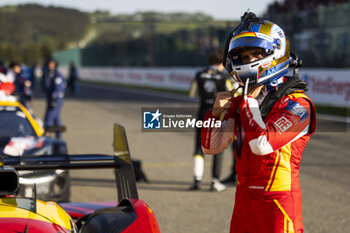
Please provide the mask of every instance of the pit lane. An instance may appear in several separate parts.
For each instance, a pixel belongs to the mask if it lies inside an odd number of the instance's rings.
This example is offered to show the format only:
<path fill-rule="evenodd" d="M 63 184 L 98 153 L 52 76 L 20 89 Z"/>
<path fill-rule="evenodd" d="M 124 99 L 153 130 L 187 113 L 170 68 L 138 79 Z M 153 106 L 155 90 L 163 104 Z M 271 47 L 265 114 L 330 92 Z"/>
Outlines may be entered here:
<path fill-rule="evenodd" d="M 169 233 L 177 233 L 181 232 L 196 233 L 229 232 L 229 227 L 234 201 L 235 187 L 230 187 L 224 192 L 220 193 L 210 192 L 209 188 L 211 173 L 211 157 L 207 156 L 205 160 L 205 176 L 199 192 L 187 191 L 192 181 L 192 155 L 194 147 L 194 132 L 176 133 L 172 132 L 152 133 L 141 132 L 141 107 L 194 107 L 198 105 L 186 97 L 154 92 L 81 84 L 79 93 L 74 96 L 67 94 L 62 111 L 62 119 L 68 130 L 63 137 L 67 141 L 69 153 L 112 153 L 113 122 L 117 122 L 125 126 L 127 133 L 131 155 L 135 159 L 142 160 L 144 170 L 150 183 L 138 183 L 139 196 L 148 203 L 156 214 L 162 232 Z M 327 232 L 340 233 L 349 227 L 350 211 L 350 187 L 349 183 L 350 177 L 349 127 L 339 122 L 327 122 L 321 119 L 317 122 L 323 130 L 313 136 L 303 155 L 301 166 L 301 183 L 303 195 L 303 208 L 305 232 L 319 233 Z M 112 170 L 86 170 L 71 172 L 72 182 L 72 201 L 115 201 L 117 197 Z M 42 94 L 38 93 L 33 104 L 36 114 L 40 117 L 44 117 L 45 103 Z M 224 166 L 221 177 L 228 175 L 231 164 L 231 152 L 228 148 L 224 155 Z"/>

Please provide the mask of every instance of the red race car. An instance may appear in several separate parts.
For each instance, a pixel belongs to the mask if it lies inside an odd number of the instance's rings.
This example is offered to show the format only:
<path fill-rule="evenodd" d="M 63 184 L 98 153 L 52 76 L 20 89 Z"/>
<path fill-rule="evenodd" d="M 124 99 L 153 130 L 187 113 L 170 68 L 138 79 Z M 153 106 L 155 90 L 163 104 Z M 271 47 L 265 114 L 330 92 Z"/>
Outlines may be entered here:
<path fill-rule="evenodd" d="M 27 156 L 4 158 L 0 161 L 0 233 L 5 232 L 44 233 L 65 233 L 115 233 L 119 232 L 128 233 L 158 233 L 160 230 L 155 215 L 149 206 L 145 202 L 138 198 L 137 188 L 127 142 L 125 131 L 122 126 L 114 124 L 114 155 L 91 154 L 83 155 L 57 155 Z M 34 184 L 32 197 L 22 197 L 16 196 L 19 183 L 19 177 L 17 171 L 26 170 L 71 169 L 87 169 L 90 168 L 115 168 L 115 172 L 118 195 L 118 202 L 88 203 L 64 203 L 58 204 L 52 201 L 46 202 L 37 199 Z"/>

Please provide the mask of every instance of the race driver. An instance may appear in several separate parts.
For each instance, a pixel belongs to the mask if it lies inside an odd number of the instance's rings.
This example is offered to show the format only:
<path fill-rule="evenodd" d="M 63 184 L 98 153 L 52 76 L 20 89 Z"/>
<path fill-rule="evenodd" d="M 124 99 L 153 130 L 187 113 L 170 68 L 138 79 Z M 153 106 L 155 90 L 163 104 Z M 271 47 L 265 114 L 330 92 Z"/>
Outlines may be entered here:
<path fill-rule="evenodd" d="M 205 154 L 215 154 L 223 150 L 234 140 L 235 146 L 236 168 L 238 177 L 235 202 L 230 229 L 231 233 L 303 233 L 302 214 L 302 203 L 299 179 L 299 166 L 302 153 L 310 137 L 314 133 L 316 120 L 313 102 L 304 93 L 306 89 L 306 83 L 298 78 L 296 74 L 290 77 L 286 76 L 290 64 L 295 61 L 290 54 L 288 41 L 282 29 L 277 25 L 266 20 L 258 18 L 251 12 L 247 12 L 241 17 L 241 22 L 230 34 L 226 44 L 224 62 L 226 68 L 229 72 L 244 88 L 244 95 L 232 98 L 232 92 L 218 92 L 213 108 L 207 112 L 205 120 L 211 118 L 219 119 L 223 117 L 221 128 L 202 128 L 202 149 Z M 260 106 L 257 100 L 263 97 Z"/>

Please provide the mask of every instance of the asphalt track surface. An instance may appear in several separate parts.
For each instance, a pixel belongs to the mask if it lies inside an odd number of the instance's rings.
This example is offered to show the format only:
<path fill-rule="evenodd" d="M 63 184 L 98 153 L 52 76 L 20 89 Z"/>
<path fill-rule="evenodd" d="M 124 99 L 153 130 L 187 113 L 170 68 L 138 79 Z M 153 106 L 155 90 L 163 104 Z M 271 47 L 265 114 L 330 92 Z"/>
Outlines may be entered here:
<path fill-rule="evenodd" d="M 63 121 L 68 130 L 63 137 L 68 142 L 69 153 L 112 153 L 113 122 L 117 122 L 125 126 L 132 158 L 142 160 L 144 170 L 151 183 L 137 183 L 139 196 L 148 203 L 155 213 L 162 232 L 167 233 L 220 233 L 229 232 L 230 221 L 234 203 L 235 186 L 230 186 L 226 191 L 219 193 L 209 191 L 211 175 L 211 156 L 206 156 L 205 161 L 205 175 L 199 191 L 187 191 L 192 181 L 192 156 L 194 144 L 194 132 L 181 133 L 177 132 L 147 133 L 141 131 L 141 107 L 196 107 L 197 103 L 188 101 L 185 97 L 171 97 L 167 94 L 102 86 L 96 86 L 89 84 L 81 84 L 79 92 L 75 97 L 67 94 L 62 113 Z M 312 138 L 303 155 L 300 174 L 303 197 L 303 209 L 305 233 L 343 233 L 349 231 L 350 221 L 350 177 L 349 126 L 336 122 L 328 122 L 318 119 L 318 131 Z M 72 201 L 115 201 L 117 197 L 112 169 L 102 170 L 76 170 L 71 173 L 72 179 Z M 33 104 L 36 114 L 42 117 L 45 109 L 45 100 L 38 94 Z M 223 178 L 229 174 L 232 158 L 231 152 L 228 148 L 224 154 L 224 165 L 222 173 Z"/>

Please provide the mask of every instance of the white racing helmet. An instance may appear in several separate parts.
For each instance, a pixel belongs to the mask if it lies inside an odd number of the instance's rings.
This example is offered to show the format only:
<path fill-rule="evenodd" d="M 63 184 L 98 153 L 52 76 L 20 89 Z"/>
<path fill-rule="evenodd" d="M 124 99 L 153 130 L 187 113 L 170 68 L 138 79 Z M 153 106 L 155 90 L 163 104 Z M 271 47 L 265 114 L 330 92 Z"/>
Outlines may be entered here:
<path fill-rule="evenodd" d="M 243 87 L 249 77 L 249 86 L 254 86 L 266 84 L 271 84 L 281 77 L 287 74 L 290 61 L 290 48 L 288 40 L 285 35 L 284 31 L 277 25 L 273 23 L 256 17 L 254 13 L 246 12 L 241 18 L 241 22 L 231 33 L 226 43 L 224 61 L 225 67 L 237 82 Z M 264 58 L 245 64 L 242 62 L 240 52 L 249 48 L 259 48 L 264 50 Z"/>

